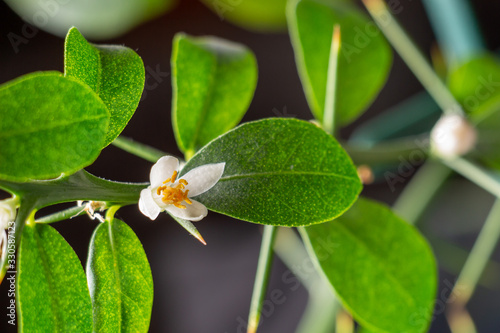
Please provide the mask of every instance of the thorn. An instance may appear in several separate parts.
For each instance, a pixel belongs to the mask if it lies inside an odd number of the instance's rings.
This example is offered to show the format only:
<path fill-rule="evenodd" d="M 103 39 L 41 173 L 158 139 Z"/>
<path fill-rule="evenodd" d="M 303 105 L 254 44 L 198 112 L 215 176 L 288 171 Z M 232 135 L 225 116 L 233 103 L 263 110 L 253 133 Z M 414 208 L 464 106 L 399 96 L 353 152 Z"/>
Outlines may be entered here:
<path fill-rule="evenodd" d="M 341 39 L 341 32 L 340 25 L 335 23 L 332 38 L 332 47 L 333 47 L 335 52 L 338 53 L 339 49 L 340 49 Z"/>
<path fill-rule="evenodd" d="M 202 244 L 206 246 L 207 244 L 206 242 L 199 232 L 198 231 L 197 235 L 194 235 Z"/>

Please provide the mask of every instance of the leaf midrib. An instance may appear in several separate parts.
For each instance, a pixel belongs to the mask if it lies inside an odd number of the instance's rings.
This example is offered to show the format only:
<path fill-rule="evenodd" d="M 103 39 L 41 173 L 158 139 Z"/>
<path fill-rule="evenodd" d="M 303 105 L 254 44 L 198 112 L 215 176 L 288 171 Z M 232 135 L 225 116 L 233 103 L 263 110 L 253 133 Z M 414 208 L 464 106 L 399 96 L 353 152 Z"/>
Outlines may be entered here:
<path fill-rule="evenodd" d="M 33 129 L 25 129 L 8 131 L 4 132 L 0 132 L 0 138 L 11 137 L 20 135 L 24 135 L 41 131 L 49 130 L 61 127 L 64 127 L 87 121 L 97 120 L 105 117 L 108 115 L 104 114 L 102 115 L 97 115 L 92 117 L 82 118 L 76 119 L 72 121 L 66 121 L 52 122 L 46 126 L 40 127 Z"/>
<path fill-rule="evenodd" d="M 255 177 L 278 176 L 286 175 L 293 176 L 303 175 L 310 176 L 315 176 L 334 177 L 357 181 L 359 178 L 355 177 L 334 173 L 321 172 L 299 171 L 283 171 L 281 172 L 259 172 L 243 174 L 239 174 L 224 176 L 220 178 L 219 182 L 227 181 L 235 179 L 250 178 Z"/>
<path fill-rule="evenodd" d="M 119 294 L 123 295 L 123 291 L 121 286 L 120 273 L 118 267 L 118 263 L 114 241 L 112 221 L 108 222 L 108 235 L 110 243 L 111 251 L 113 259 L 113 269 L 114 277 L 117 289 Z M 118 332 L 122 332 L 122 321 L 123 315 L 122 313 L 123 309 L 123 305 L 122 298 L 118 296 L 118 302 L 120 310 L 119 313 L 118 328 Z"/>
<path fill-rule="evenodd" d="M 52 279 L 51 270 L 47 265 L 47 257 L 45 253 L 45 250 L 40 241 L 40 236 L 36 226 L 34 226 L 33 234 L 33 238 L 34 238 L 40 253 L 40 257 L 42 260 L 43 269 L 46 280 L 50 294 L 49 297 L 50 298 L 51 312 L 55 318 L 54 323 L 54 332 L 61 332 L 60 327 L 60 323 L 64 323 L 64 320 L 58 310 L 58 309 L 62 309 L 58 302 L 58 297 L 53 297 L 58 293 L 53 291 L 58 289 L 54 287 L 54 283 Z"/>
<path fill-rule="evenodd" d="M 209 88 L 207 92 L 207 96 L 205 99 L 201 113 L 199 118 L 196 124 L 196 129 L 193 135 L 188 149 L 196 150 L 197 143 L 201 127 L 202 127 L 202 123 L 206 120 L 208 112 L 213 99 L 213 95 L 215 79 L 217 75 L 219 64 L 219 59 L 218 54 L 214 55 L 215 61 L 210 74 L 210 81 Z"/>

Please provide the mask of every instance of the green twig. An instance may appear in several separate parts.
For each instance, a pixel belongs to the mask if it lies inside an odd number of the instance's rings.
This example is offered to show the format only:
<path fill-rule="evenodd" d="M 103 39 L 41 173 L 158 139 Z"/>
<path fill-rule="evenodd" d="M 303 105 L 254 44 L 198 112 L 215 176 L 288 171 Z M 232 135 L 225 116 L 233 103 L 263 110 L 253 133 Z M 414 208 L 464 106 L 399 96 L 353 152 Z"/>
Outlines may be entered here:
<path fill-rule="evenodd" d="M 409 137 L 399 139 L 389 140 L 378 143 L 372 145 L 341 142 L 341 144 L 356 164 L 367 164 L 371 165 L 375 164 L 400 163 L 401 159 L 406 160 L 413 158 L 413 155 L 419 152 L 423 155 L 422 157 L 428 156 L 429 146 L 428 134 Z"/>
<path fill-rule="evenodd" d="M 85 213 L 84 208 L 86 207 L 80 206 L 75 206 L 70 208 L 48 215 L 35 220 L 36 223 L 46 223 L 46 224 L 60 221 L 68 219 L 70 219 L 73 217 L 79 216 Z"/>
<path fill-rule="evenodd" d="M 277 228 L 273 226 L 266 225 L 264 228 L 256 275 L 250 308 L 247 333 L 255 333 L 258 327 L 261 315 L 262 305 L 266 292 L 270 274 L 273 254 L 272 250 Z"/>
<path fill-rule="evenodd" d="M 454 288 L 454 294 L 458 296 L 462 305 L 466 304 L 472 295 L 483 272 L 488 263 L 491 256 L 498 242 L 500 235 L 500 199 L 497 199 L 494 204 L 483 226 L 458 278 Z"/>
<path fill-rule="evenodd" d="M 399 197 L 393 206 L 393 210 L 408 222 L 411 224 L 415 224 L 418 220 L 436 193 L 441 187 L 451 172 L 449 168 L 433 161 L 429 160 L 421 167 L 411 180 Z"/>
<path fill-rule="evenodd" d="M 464 114 L 460 106 L 428 62 L 403 29 L 397 22 L 388 9 L 386 4 L 381 0 L 362 0 L 371 15 L 377 24 L 389 41 L 424 87 L 435 100 L 444 113 L 453 113 Z"/>
<path fill-rule="evenodd" d="M 341 40 L 340 25 L 335 25 L 333 29 L 332 40 L 329 59 L 325 99 L 323 122 L 323 127 L 327 133 L 334 136 L 335 128 L 335 116 L 337 88 L 336 90 L 337 82 L 337 76 L 338 62 Z"/>
<path fill-rule="evenodd" d="M 452 159 L 444 159 L 440 161 L 452 169 L 480 187 L 489 192 L 498 198 L 500 198 L 500 181 L 497 174 L 496 176 L 491 172 L 478 166 L 475 164 L 461 157 L 457 157 Z"/>
<path fill-rule="evenodd" d="M 162 151 L 147 145 L 134 141 L 131 139 L 123 136 L 119 136 L 111 143 L 115 146 L 127 152 L 137 156 L 153 163 L 157 162 L 159 158 L 168 154 Z"/>

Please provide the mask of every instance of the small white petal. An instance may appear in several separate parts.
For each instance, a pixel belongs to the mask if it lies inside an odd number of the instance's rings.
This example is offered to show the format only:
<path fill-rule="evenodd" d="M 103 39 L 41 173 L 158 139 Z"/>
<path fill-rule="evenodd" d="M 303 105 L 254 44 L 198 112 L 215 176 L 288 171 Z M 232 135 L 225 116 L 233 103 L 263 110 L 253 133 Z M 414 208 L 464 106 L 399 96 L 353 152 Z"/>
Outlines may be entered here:
<path fill-rule="evenodd" d="M 173 172 L 178 170 L 179 166 L 179 162 L 178 159 L 172 156 L 164 156 L 159 159 L 153 166 L 150 173 L 150 180 L 152 188 L 156 188 L 163 184 L 164 181 L 172 176 Z"/>
<path fill-rule="evenodd" d="M 159 207 L 153 199 L 151 189 L 150 187 L 147 188 L 142 190 L 140 195 L 139 204 L 139 208 L 141 212 L 152 220 L 155 220 L 158 216 L 161 211 L 160 207 Z"/>
<path fill-rule="evenodd" d="M 0 230 L 6 229 L 8 227 L 8 223 L 14 221 L 15 221 L 16 217 L 17 203 L 17 199 L 13 198 L 8 198 L 10 199 L 0 200 Z"/>
<path fill-rule="evenodd" d="M 185 189 L 189 190 L 188 196 L 193 197 L 203 193 L 207 191 L 215 185 L 219 180 L 222 176 L 224 171 L 225 163 L 219 163 L 215 164 L 209 164 L 200 166 L 191 170 L 181 178 L 186 180 L 188 184 Z"/>
<path fill-rule="evenodd" d="M 199 221 L 204 218 L 208 214 L 208 210 L 204 205 L 199 202 L 195 200 L 191 200 L 193 204 L 186 204 L 186 209 L 182 209 L 174 206 L 175 205 L 169 205 L 166 209 L 169 213 L 179 218 L 191 221 Z"/>

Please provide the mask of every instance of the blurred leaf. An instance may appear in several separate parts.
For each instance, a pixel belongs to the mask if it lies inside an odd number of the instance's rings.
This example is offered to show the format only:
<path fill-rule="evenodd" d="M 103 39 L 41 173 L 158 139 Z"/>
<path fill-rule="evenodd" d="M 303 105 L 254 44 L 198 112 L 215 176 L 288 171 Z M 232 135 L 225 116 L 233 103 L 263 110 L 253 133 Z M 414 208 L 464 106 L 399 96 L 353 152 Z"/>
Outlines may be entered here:
<path fill-rule="evenodd" d="M 202 37 L 197 38 L 178 33 L 174 39 L 172 55 L 173 87 L 173 119 L 174 129 L 179 147 L 188 155 L 193 153 L 210 141 L 237 125 L 247 110 L 255 91 L 257 79 L 257 65 L 253 53 L 244 46 L 214 37 Z"/>
<path fill-rule="evenodd" d="M 145 69 L 141 58 L 132 50 L 126 47 L 115 45 L 107 45 L 99 46 L 88 43 L 77 29 L 73 27 L 68 32 L 65 43 L 65 76 L 74 78 L 88 85 L 96 92 L 109 110 L 111 116 L 105 146 L 112 142 L 123 130 L 134 113 L 139 103 L 144 86 L 145 78 Z"/>
<path fill-rule="evenodd" d="M 349 208 L 356 199 L 362 187 L 355 168 L 347 154 L 335 139 L 316 126 L 308 122 L 292 119 L 271 118 L 244 124 L 214 140 L 198 152 L 186 165 L 181 173 L 184 174 L 189 170 L 204 164 L 226 162 L 223 176 L 213 188 L 195 198 L 212 210 L 243 220 L 262 224 L 282 226 L 302 226 L 328 221 L 340 215 Z"/>
<path fill-rule="evenodd" d="M 130 227 L 119 219 L 115 219 L 111 222 L 101 223 L 96 229 L 91 240 L 87 265 L 87 277 L 92 301 L 94 332 L 148 332 L 153 300 L 153 282 L 149 263 L 141 243 Z"/>
<path fill-rule="evenodd" d="M 25 181 L 32 179 L 41 179 L 54 178 L 63 174 L 71 174 L 92 163 L 97 157 L 102 149 L 109 121 L 109 114 L 99 97 L 88 87 L 74 80 L 64 77 L 59 72 L 37 72 L 17 78 L 0 86 L 0 113 L 2 117 L 0 124 L 0 178 L 8 180 Z"/>
<path fill-rule="evenodd" d="M 371 103 L 383 86 L 388 75 L 392 59 L 391 49 L 374 23 L 367 20 L 361 12 L 348 3 L 339 1 L 309 0 L 293 0 L 289 5 L 287 14 L 291 39 L 302 84 L 310 107 L 316 119 L 322 121 L 324 109 L 330 49 L 334 24 L 340 25 L 341 33 L 341 45 L 338 66 L 336 108 L 336 122 L 341 125 L 346 125 L 356 119 Z"/>
<path fill-rule="evenodd" d="M 476 124 L 479 134 L 476 154 L 484 161 L 495 168 L 500 169 L 500 137 L 498 129 L 500 126 L 500 62 L 497 57 L 489 54 L 483 54 L 464 63 L 451 70 L 448 79 L 448 85 L 452 93 L 463 106 L 470 116 L 471 121 Z"/>
<path fill-rule="evenodd" d="M 398 217 L 388 208 L 374 201 L 361 198 L 343 215 L 334 221 L 304 228 L 302 234 L 312 254 L 317 258 L 319 265 L 344 305 L 361 324 L 377 332 L 426 332 L 431 319 L 437 286 L 436 262 L 428 244 L 415 228 Z"/>
<path fill-rule="evenodd" d="M 41 225 L 35 224 L 24 227 L 18 255 L 17 298 L 20 332 L 92 332 L 92 320 L 91 303 L 84 271 L 77 256 L 71 247 L 57 231 L 48 225 Z"/>
<path fill-rule="evenodd" d="M 175 4 L 177 0 L 97 0 L 75 1 L 66 0 L 52 1 L 28 0 L 6 0 L 7 4 L 21 17 L 33 25 L 39 28 L 62 37 L 73 26 L 77 26 L 84 35 L 93 39 L 109 39 L 121 35 L 141 23 L 162 14 Z"/>
<path fill-rule="evenodd" d="M 286 31 L 286 17 L 285 12 L 287 0 L 254 0 L 250 1 L 240 0 L 201 0 L 205 5 L 216 13 L 221 20 L 227 20 L 237 25 L 251 30 L 264 32 L 273 31 Z"/>

